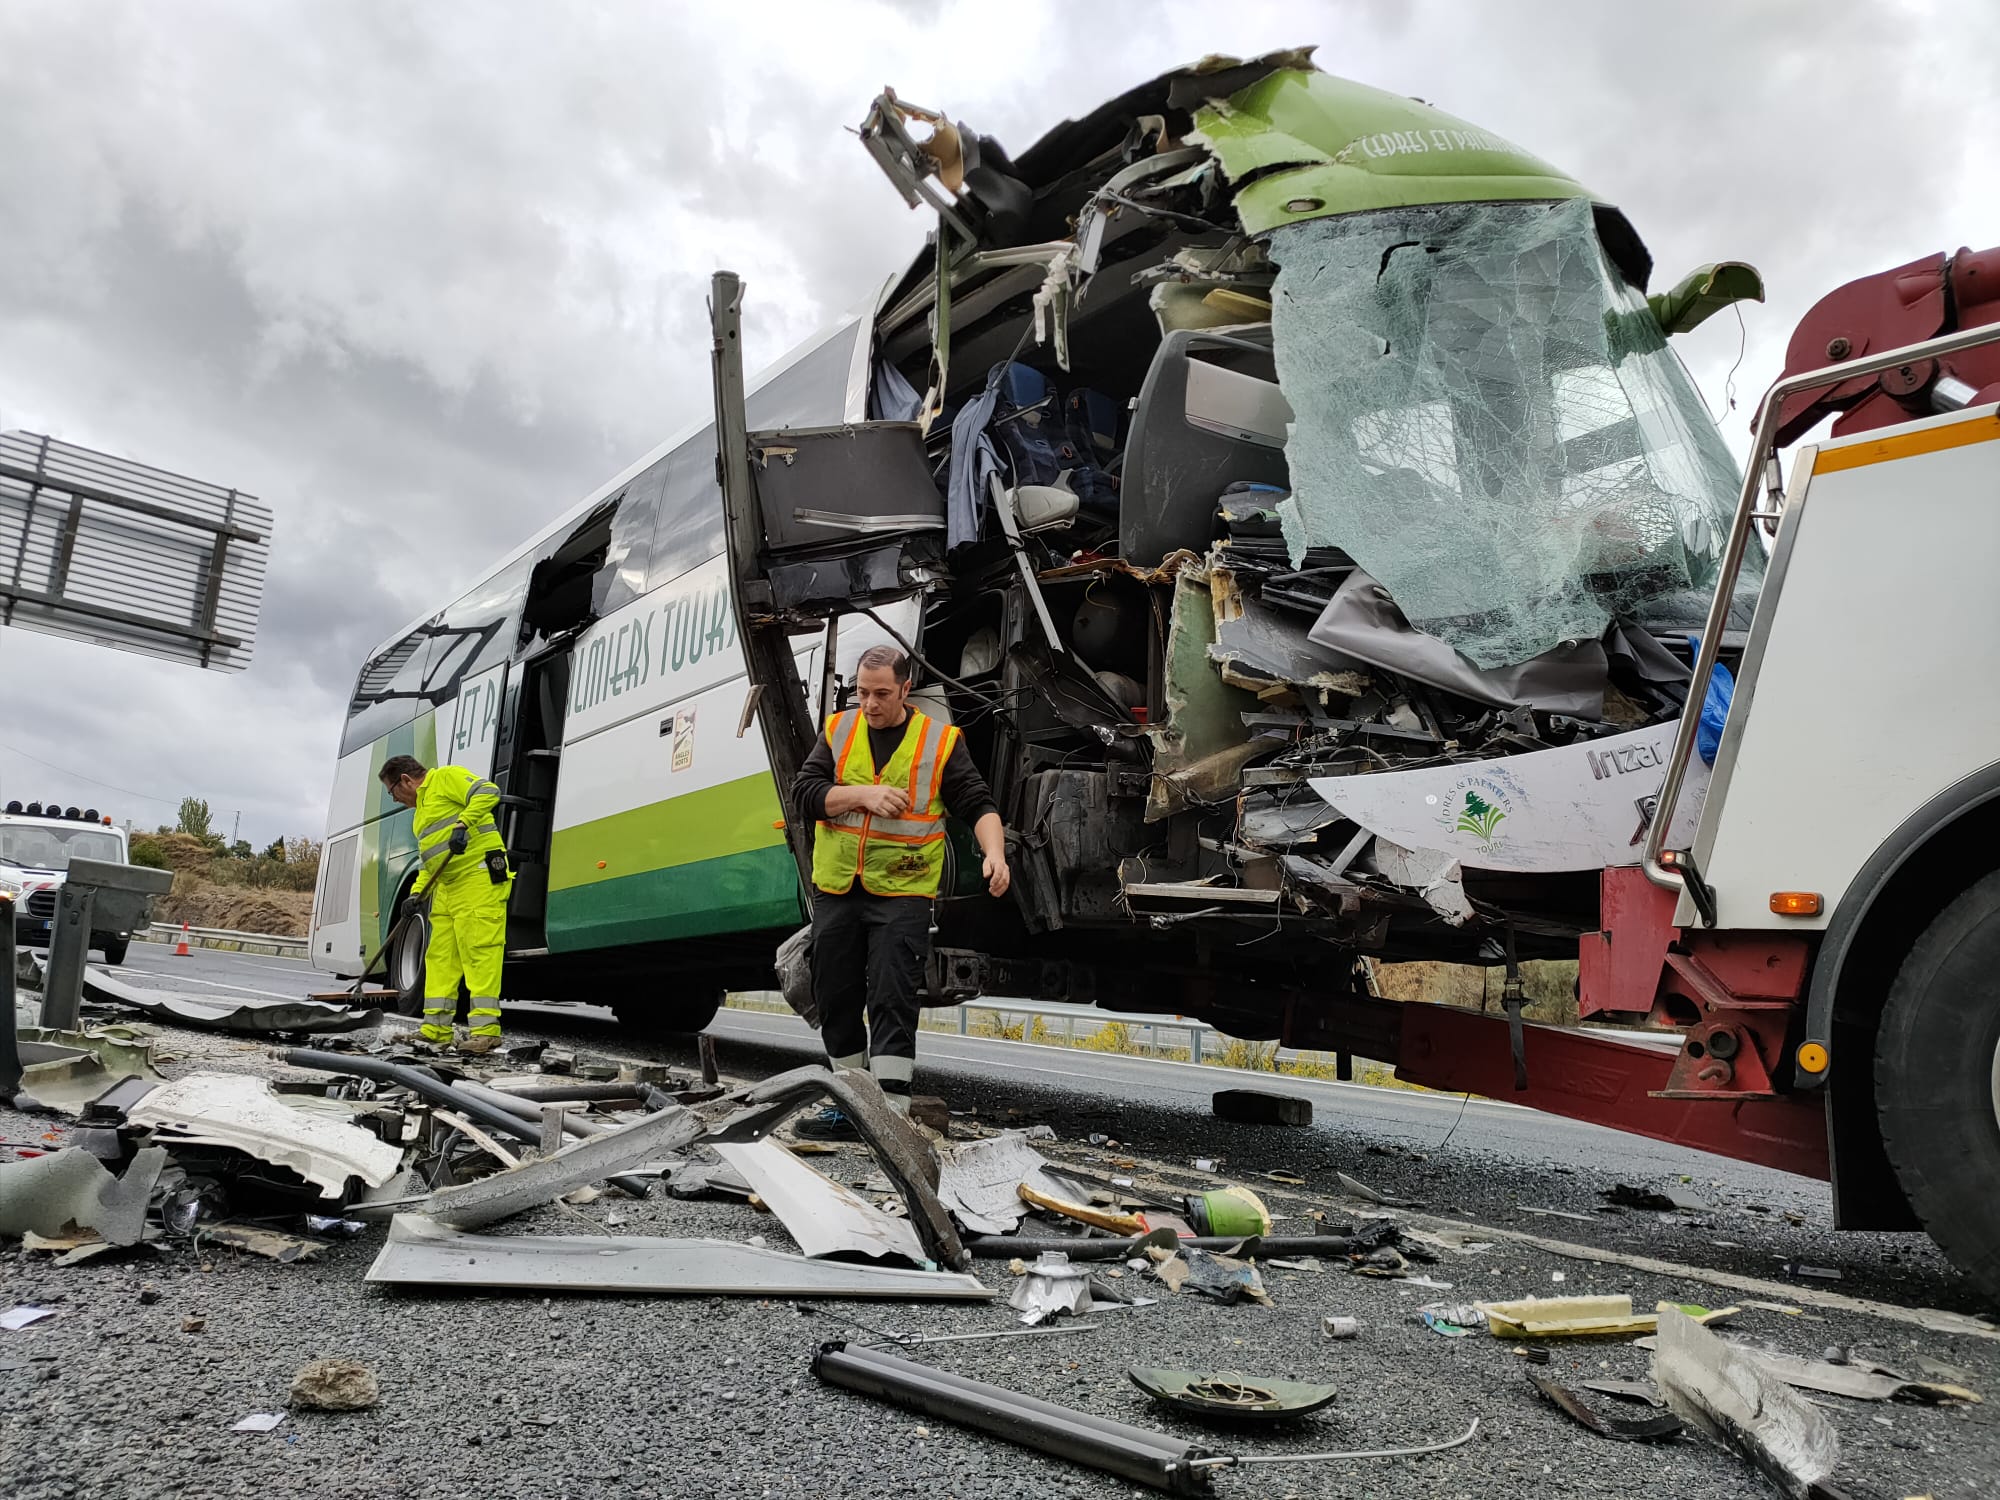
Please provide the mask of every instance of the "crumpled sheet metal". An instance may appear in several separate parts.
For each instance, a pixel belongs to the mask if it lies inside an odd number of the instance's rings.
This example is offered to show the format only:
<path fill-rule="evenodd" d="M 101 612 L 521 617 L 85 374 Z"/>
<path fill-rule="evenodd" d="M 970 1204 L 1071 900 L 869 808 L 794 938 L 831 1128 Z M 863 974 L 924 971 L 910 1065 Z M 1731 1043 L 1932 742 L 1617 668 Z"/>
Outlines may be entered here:
<path fill-rule="evenodd" d="M 971 1261 L 938 1194 L 939 1164 L 927 1141 L 889 1106 L 878 1084 L 868 1074 L 808 1066 L 777 1075 L 730 1096 L 741 1107 L 712 1127 L 707 1138 L 718 1144 L 760 1140 L 807 1103 L 829 1096 L 856 1126 L 894 1184 L 929 1257 L 942 1266 L 963 1270 Z"/>
<path fill-rule="evenodd" d="M 95 1231 L 114 1247 L 135 1244 L 143 1238 L 149 1201 L 169 1155 L 165 1149 L 153 1145 L 137 1152 L 122 1176 L 113 1176 L 96 1157 L 78 1146 L 41 1156 L 0 1164 L 0 1236 L 60 1235 L 70 1228 Z"/>
<path fill-rule="evenodd" d="M 88 999 L 140 1010 L 160 1020 L 201 1029 L 249 1035 L 283 1032 L 340 1032 L 380 1026 L 380 1010 L 358 1010 L 318 1001 L 202 996 L 145 988 L 116 978 L 95 967 L 87 967 L 82 991 Z"/>
<path fill-rule="evenodd" d="M 130 1041 L 92 1029 L 79 1031 L 23 1026 L 17 1033 L 23 1071 L 20 1089 L 40 1106 L 75 1117 L 115 1083 L 132 1077 L 160 1083 L 164 1078 L 153 1065 L 151 1041 Z"/>
<path fill-rule="evenodd" d="M 422 1211 L 435 1223 L 465 1230 L 491 1224 L 555 1200 L 571 1190 L 632 1170 L 644 1163 L 685 1149 L 704 1134 L 705 1124 L 694 1112 L 677 1106 L 645 1116 L 612 1130 L 575 1140 L 553 1155 L 530 1159 L 486 1177 L 433 1191 Z"/>
<path fill-rule="evenodd" d="M 259 1078 L 227 1074 L 192 1074 L 155 1089 L 126 1113 L 129 1126 L 151 1128 L 160 1142 L 224 1146 L 286 1168 L 320 1187 L 324 1197 L 338 1197 L 353 1177 L 374 1188 L 388 1181 L 402 1166 L 403 1151 L 358 1126 L 287 1105 Z"/>
<path fill-rule="evenodd" d="M 1639 291 L 1622 280 L 1599 244 L 1588 199 L 1561 203 L 1429 204 L 1299 223 L 1274 230 L 1274 333 L 1278 375 L 1297 413 L 1286 450 L 1295 496 L 1280 506 L 1295 559 L 1310 545 L 1339 546 L 1386 586 L 1413 624 L 1487 669 L 1523 662 L 1563 643 L 1596 639 L 1614 614 L 1631 614 L 1648 600 L 1711 584 L 1739 487 L 1735 464 Z"/>
<path fill-rule="evenodd" d="M 1823 1413 L 1771 1373 L 1688 1316 L 1670 1308 L 1661 1313 L 1651 1376 L 1673 1413 L 1750 1460 L 1789 1500 L 1826 1500 L 1841 1493 L 1824 1484 L 1840 1464 L 1840 1444 L 1837 1431 Z"/>
<path fill-rule="evenodd" d="M 996 1294 L 971 1275 L 821 1260 L 730 1241 L 633 1235 L 483 1236 L 457 1230 L 407 1212 L 393 1218 L 388 1238 L 366 1277 L 369 1282 L 453 1288 L 472 1286 L 549 1290 L 700 1295 L 796 1296 L 988 1301 Z"/>
<path fill-rule="evenodd" d="M 720 1144 L 712 1148 L 722 1160 L 742 1174 L 768 1209 L 780 1220 L 806 1257 L 857 1256 L 872 1260 L 890 1257 L 921 1266 L 928 1258 L 910 1222 L 887 1214 L 845 1185 L 831 1180 L 776 1142 L 768 1139 L 751 1144 Z"/>
<path fill-rule="evenodd" d="M 1065 1196 L 1063 1186 L 1048 1175 L 1048 1161 L 1030 1146 L 1023 1132 L 1013 1131 L 973 1141 L 948 1143 L 938 1151 L 941 1163 L 938 1195 L 942 1203 L 969 1233 L 991 1235 L 1011 1233 L 1030 1209 L 1017 1192 L 1024 1184 L 1050 1196 Z"/>
<path fill-rule="evenodd" d="M 1373 680 L 1367 663 L 1327 645 L 1312 633 L 1318 628 L 1273 609 L 1243 592 L 1231 568 L 1212 564 L 1208 571 L 1215 622 L 1215 641 L 1206 648 L 1209 659 L 1219 665 L 1224 683 L 1255 692 L 1287 685 L 1313 695 L 1331 694 L 1346 698 L 1365 693 Z"/>

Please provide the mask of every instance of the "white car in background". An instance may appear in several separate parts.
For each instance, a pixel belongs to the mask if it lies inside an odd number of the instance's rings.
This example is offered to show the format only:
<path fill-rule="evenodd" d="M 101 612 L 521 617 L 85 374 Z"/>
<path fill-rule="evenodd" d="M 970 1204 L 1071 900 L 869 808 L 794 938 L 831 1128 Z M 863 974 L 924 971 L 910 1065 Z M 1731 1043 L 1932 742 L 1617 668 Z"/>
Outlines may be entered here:
<path fill-rule="evenodd" d="M 10 801 L 0 813 L 0 894 L 13 895 L 17 942 L 24 947 L 47 948 L 57 908 L 57 894 L 71 858 L 78 857 L 110 863 L 130 863 L 127 834 L 96 810 Z M 92 931 L 90 947 L 101 950 L 108 965 L 121 965 L 127 953 L 131 931 Z"/>

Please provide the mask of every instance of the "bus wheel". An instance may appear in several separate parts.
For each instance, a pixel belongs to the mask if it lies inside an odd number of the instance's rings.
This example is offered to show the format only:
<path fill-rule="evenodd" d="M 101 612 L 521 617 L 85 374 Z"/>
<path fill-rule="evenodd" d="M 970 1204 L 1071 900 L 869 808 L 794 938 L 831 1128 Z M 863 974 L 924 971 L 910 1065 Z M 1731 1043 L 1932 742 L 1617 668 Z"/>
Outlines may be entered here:
<path fill-rule="evenodd" d="M 390 956 L 388 968 L 390 982 L 397 992 L 394 1008 L 399 1015 L 416 1017 L 422 1014 L 425 985 L 425 957 L 430 933 L 428 917 L 419 912 L 405 923 Z"/>
<path fill-rule="evenodd" d="M 1892 985 L 1881 1019 L 1874 1061 L 1878 1112 L 1888 1157 L 1919 1219 L 1955 1265 L 1982 1294 L 2000 1304 L 2000 1197 L 1992 1188 L 2000 1178 L 2000 871 L 1983 877 L 1950 904 L 1919 936 Z"/>
<path fill-rule="evenodd" d="M 684 1036 L 703 1031 L 714 1019 L 723 1003 L 724 993 L 718 989 L 713 992 L 615 1004 L 613 1008 L 620 1026 L 644 1037 L 665 1037 Z"/>

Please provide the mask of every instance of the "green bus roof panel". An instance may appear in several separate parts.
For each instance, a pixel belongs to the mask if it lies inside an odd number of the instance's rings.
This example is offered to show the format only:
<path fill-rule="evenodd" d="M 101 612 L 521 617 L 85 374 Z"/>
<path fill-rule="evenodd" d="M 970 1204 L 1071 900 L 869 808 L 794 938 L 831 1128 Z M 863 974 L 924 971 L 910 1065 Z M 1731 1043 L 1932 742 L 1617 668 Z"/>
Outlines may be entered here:
<path fill-rule="evenodd" d="M 1208 146 L 1238 188 L 1235 202 L 1245 230 L 1254 234 L 1304 219 L 1418 204 L 1519 200 L 1556 200 L 1591 196 L 1585 186 L 1505 140 L 1420 101 L 1313 70 L 1282 69 L 1263 77 L 1226 101 L 1212 102 L 1196 111 L 1196 140 Z"/>

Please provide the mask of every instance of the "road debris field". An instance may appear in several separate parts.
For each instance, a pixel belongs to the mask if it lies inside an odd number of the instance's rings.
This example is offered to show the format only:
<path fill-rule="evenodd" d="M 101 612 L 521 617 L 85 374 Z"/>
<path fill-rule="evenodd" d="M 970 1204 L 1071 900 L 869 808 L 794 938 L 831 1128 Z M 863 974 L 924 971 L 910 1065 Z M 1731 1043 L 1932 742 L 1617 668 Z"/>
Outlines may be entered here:
<path fill-rule="evenodd" d="M 166 1008 L 126 1010 L 93 985 L 71 1043 L 97 1070 L 67 1093 L 40 1052 L 21 1085 L 42 1107 L 0 1111 L 0 1364 L 5 1490 L 15 1496 L 278 1493 L 345 1495 L 1262 1495 L 1989 1494 L 2000 1467 L 2000 1327 L 1921 1237 L 1830 1234 L 1821 1184 L 1479 1102 L 1130 1059 L 1163 1083 L 1078 1082 L 1041 1047 L 941 1038 L 910 1123 L 889 1111 L 869 1081 L 824 1073 L 795 1018 L 728 1011 L 710 1038 L 636 1046 L 591 1009 L 510 1009 L 508 1047 L 479 1059 L 423 1050 L 402 1022 L 313 1034 L 287 1004 L 264 1034 L 191 1029 Z M 162 978 L 139 962 L 127 982 L 279 1002 L 310 987 L 305 966 L 211 954 Z M 829 1096 L 860 1126 L 854 1142 L 799 1140 L 797 1119 Z M 1515 1118 L 1534 1126 L 1532 1155 L 1505 1132 Z"/>

